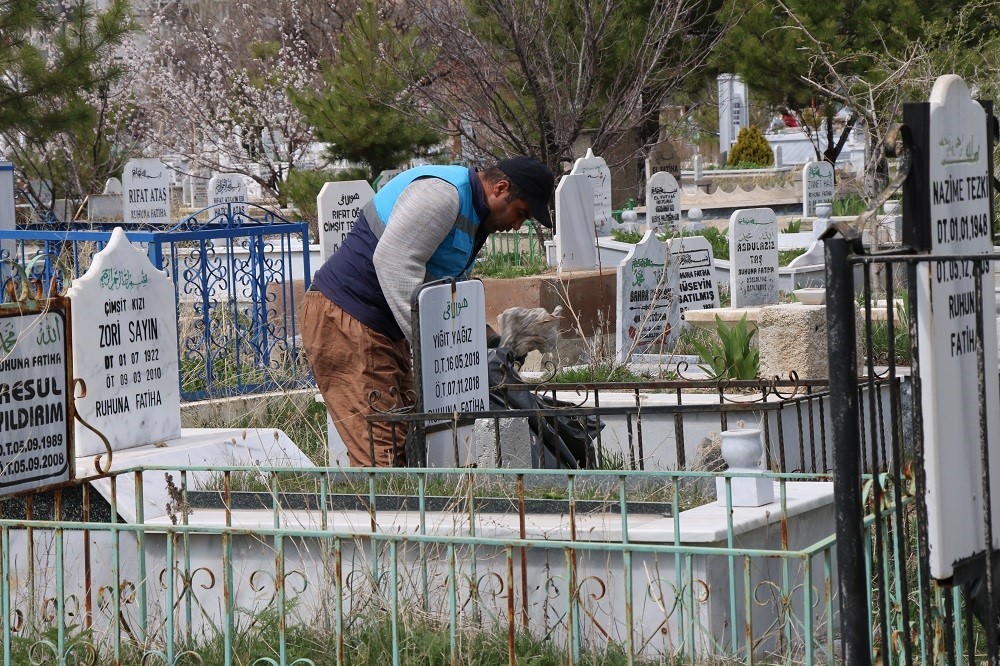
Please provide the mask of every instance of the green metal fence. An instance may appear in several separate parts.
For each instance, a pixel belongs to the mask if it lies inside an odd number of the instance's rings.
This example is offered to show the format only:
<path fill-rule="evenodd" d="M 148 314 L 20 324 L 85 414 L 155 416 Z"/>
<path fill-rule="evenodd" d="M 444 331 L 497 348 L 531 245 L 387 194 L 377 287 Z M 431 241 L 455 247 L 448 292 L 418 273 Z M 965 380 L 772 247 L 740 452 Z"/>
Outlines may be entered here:
<path fill-rule="evenodd" d="M 3 502 L 0 603 L 6 622 L 3 629 L 3 663 L 241 664 L 474 663 L 833 663 L 835 638 L 831 483 L 826 475 L 772 474 L 777 502 L 766 511 L 715 503 L 713 475 L 695 472 L 448 470 L 400 470 L 256 467 L 134 467 L 96 482 Z M 731 477 L 722 492 L 731 500 Z"/>

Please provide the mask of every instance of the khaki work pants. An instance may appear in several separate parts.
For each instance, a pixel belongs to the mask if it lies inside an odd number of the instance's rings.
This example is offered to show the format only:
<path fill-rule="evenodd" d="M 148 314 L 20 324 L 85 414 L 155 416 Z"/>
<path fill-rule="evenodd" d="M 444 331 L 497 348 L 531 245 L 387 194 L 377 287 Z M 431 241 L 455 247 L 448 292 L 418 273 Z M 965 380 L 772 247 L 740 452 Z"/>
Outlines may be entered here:
<path fill-rule="evenodd" d="M 352 466 L 402 466 L 406 465 L 404 445 L 407 423 L 367 422 L 365 416 L 412 404 L 414 393 L 410 347 L 406 340 L 395 342 L 367 327 L 316 290 L 305 293 L 302 315 L 302 335 L 303 345 L 319 389 L 336 426 L 345 443 Z"/>

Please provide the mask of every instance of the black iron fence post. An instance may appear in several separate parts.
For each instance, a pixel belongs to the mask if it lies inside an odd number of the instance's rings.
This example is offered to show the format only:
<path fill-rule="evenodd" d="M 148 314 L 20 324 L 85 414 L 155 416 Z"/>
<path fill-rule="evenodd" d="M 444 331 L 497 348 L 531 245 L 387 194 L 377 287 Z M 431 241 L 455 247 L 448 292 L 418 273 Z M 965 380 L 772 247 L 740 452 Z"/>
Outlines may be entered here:
<path fill-rule="evenodd" d="M 867 592 L 868 586 L 863 547 L 863 520 L 860 441 L 857 396 L 857 351 L 854 276 L 854 268 L 848 261 L 858 241 L 855 234 L 833 236 L 836 231 L 832 228 L 825 239 L 827 321 L 833 445 L 834 485 L 841 634 L 843 651 L 843 663 L 847 666 L 867 666 L 871 664 L 871 646 Z"/>

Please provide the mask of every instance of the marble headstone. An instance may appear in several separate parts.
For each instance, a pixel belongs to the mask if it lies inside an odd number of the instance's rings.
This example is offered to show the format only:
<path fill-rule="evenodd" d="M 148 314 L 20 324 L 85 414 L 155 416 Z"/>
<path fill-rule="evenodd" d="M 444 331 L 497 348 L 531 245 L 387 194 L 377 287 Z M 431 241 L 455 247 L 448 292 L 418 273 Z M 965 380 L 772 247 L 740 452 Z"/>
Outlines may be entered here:
<path fill-rule="evenodd" d="M 978 379 L 978 367 L 997 368 L 996 305 L 990 261 L 984 262 L 981 290 L 976 290 L 974 264 L 971 260 L 937 260 L 916 265 L 916 316 L 922 403 L 913 408 L 922 410 L 924 429 L 927 519 L 930 575 L 936 579 L 951 578 L 957 563 L 1000 547 L 1000 493 L 990 493 L 993 544 L 987 544 L 982 517 L 987 509 L 984 500 L 981 437 L 987 437 L 990 480 L 1000 479 L 1000 385 L 989 380 L 981 390 Z M 935 81 L 926 110 L 928 119 L 927 132 L 914 138 L 926 161 L 915 166 L 925 169 L 926 187 L 904 190 L 903 208 L 925 227 L 931 256 L 992 255 L 993 182 L 989 117 L 960 77 L 946 74 Z M 982 347 L 977 338 L 978 316 L 982 316 Z"/>
<path fill-rule="evenodd" d="M 834 165 L 825 161 L 816 161 L 805 164 L 802 172 L 803 194 L 803 216 L 812 217 L 816 215 L 816 206 L 820 203 L 832 203 L 834 196 Z"/>
<path fill-rule="evenodd" d="M 720 150 L 727 154 L 737 139 L 741 129 L 749 125 L 748 93 L 746 84 L 742 81 L 738 75 L 724 73 L 717 76 L 718 88 L 719 126 Z"/>
<path fill-rule="evenodd" d="M 592 150 L 588 149 L 586 156 L 575 161 L 571 175 L 581 175 L 587 178 L 592 190 L 594 217 L 592 222 L 596 229 L 598 235 L 610 235 L 612 229 L 616 223 L 612 215 L 611 188 L 611 175 L 610 170 L 604 158 L 595 156 Z"/>
<path fill-rule="evenodd" d="M 625 362 L 633 354 L 660 354 L 669 352 L 680 330 L 680 313 L 677 296 L 677 270 L 667 259 L 667 246 L 651 231 L 646 231 L 642 240 L 631 249 L 617 269 L 617 305 L 616 348 L 618 361 Z"/>
<path fill-rule="evenodd" d="M 738 308 L 778 303 L 778 276 L 777 221 L 774 211 L 768 208 L 739 209 L 731 215 L 729 231 L 731 269 L 730 280 L 732 307 Z"/>
<path fill-rule="evenodd" d="M 352 229 L 364 206 L 368 204 L 374 196 L 374 191 L 366 181 L 362 180 L 326 182 L 317 197 L 321 257 L 324 261 L 338 250 L 345 237 Z"/>
<path fill-rule="evenodd" d="M 680 154 L 675 144 L 669 140 L 663 140 L 653 145 L 650 150 L 648 158 L 646 162 L 646 177 L 647 181 L 655 174 L 659 172 L 666 172 L 670 174 L 679 182 L 681 178 L 681 165 Z"/>
<path fill-rule="evenodd" d="M 558 271 L 591 270 L 597 268 L 597 254 L 593 221 L 594 217 L 594 198 L 589 179 L 584 175 L 568 175 L 562 177 L 556 189 L 555 204 L 555 240 Z"/>
<path fill-rule="evenodd" d="M 0 375 L 3 379 L 0 406 L 0 496 L 68 481 L 71 474 L 69 445 L 72 423 L 70 405 L 71 383 L 68 376 L 69 361 L 67 353 L 68 325 L 65 309 L 61 306 L 48 308 L 42 313 L 29 311 L 19 312 L 17 308 L 4 310 L 0 319 Z"/>
<path fill-rule="evenodd" d="M 388 169 L 380 172 L 373 181 L 374 189 L 376 192 L 383 187 L 393 178 L 401 173 L 401 170 L 397 169 Z"/>
<path fill-rule="evenodd" d="M 680 194 L 677 182 L 674 176 L 669 173 L 661 171 L 653 174 L 646 182 L 646 217 L 649 228 L 657 233 L 679 229 L 681 218 Z"/>
<path fill-rule="evenodd" d="M 707 238 L 696 235 L 676 238 L 667 241 L 670 264 L 676 267 L 677 275 L 677 299 L 682 319 L 684 312 L 690 309 L 707 309 L 719 307 L 718 290 L 716 280 L 713 250 Z"/>
<path fill-rule="evenodd" d="M 234 222 L 246 221 L 248 195 L 246 181 L 242 175 L 234 173 L 224 173 L 213 176 L 208 182 L 208 204 L 214 206 L 212 216 L 232 214 Z"/>
<path fill-rule="evenodd" d="M 145 254 L 130 243 L 122 228 L 118 226 L 104 249 L 95 255 L 88 271 L 74 282 L 68 292 L 75 315 L 72 322 L 74 367 L 75 376 L 86 383 L 86 397 L 76 399 L 76 410 L 84 420 L 107 437 L 113 450 L 131 448 L 177 437 L 180 433 L 176 305 L 173 283 L 166 274 L 155 269 Z M 92 431 L 76 423 L 76 456 L 97 455 L 105 452 L 105 445 Z"/>
<path fill-rule="evenodd" d="M 452 284 L 433 286 L 420 290 L 418 298 L 420 335 L 419 339 L 420 377 L 424 412 L 447 414 L 486 411 L 489 407 L 489 394 L 485 298 L 483 283 L 478 280 L 468 280 Z M 478 454 L 470 448 L 475 444 L 472 425 L 458 427 L 459 446 L 456 451 L 451 431 L 428 434 L 426 439 L 428 467 L 457 467 L 469 464 Z"/>
<path fill-rule="evenodd" d="M 123 192 L 123 186 L 121 181 L 115 177 L 111 177 L 106 182 L 102 193 L 109 195 L 121 195 Z"/>
<path fill-rule="evenodd" d="M 170 223 L 170 176 L 168 170 L 161 160 L 153 158 L 141 158 L 128 161 L 124 168 L 122 181 L 124 218 L 125 224 L 154 225 L 165 225 Z"/>
<path fill-rule="evenodd" d="M 121 222 L 123 217 L 123 203 L 121 193 L 117 194 L 95 194 L 87 196 L 87 219 L 94 221 L 102 221 Z"/>
<path fill-rule="evenodd" d="M 10 162 L 0 161 L 0 230 L 13 231 L 16 226 L 16 214 L 14 188 L 14 165 Z M 11 239 L 2 239 L 0 243 L 0 258 L 12 258 L 15 242 Z"/>

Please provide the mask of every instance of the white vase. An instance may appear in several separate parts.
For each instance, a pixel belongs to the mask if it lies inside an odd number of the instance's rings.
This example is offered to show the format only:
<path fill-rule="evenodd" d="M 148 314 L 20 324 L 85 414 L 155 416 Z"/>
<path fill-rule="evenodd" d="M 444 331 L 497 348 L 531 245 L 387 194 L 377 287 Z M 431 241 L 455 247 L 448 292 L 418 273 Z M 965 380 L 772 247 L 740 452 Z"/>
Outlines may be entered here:
<path fill-rule="evenodd" d="M 722 439 L 721 454 L 731 470 L 756 470 L 760 468 L 760 461 L 763 449 L 761 430 L 756 428 L 743 428 L 720 432 Z"/>

